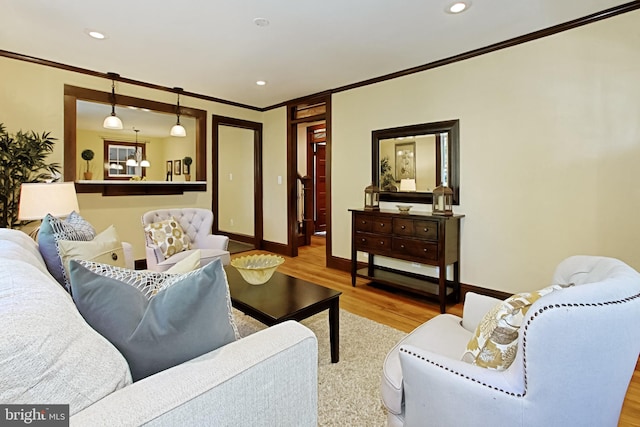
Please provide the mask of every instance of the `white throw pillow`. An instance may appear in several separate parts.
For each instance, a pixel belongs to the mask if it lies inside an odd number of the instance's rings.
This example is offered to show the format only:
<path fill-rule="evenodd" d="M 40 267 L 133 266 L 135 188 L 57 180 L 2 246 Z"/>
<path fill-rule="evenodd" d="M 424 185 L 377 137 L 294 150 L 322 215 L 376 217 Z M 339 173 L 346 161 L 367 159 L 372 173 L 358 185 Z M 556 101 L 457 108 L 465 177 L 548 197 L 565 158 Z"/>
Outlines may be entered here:
<path fill-rule="evenodd" d="M 66 273 L 66 277 L 70 277 L 69 272 L 69 262 L 71 259 L 84 260 L 121 267 L 125 267 L 125 259 L 122 244 L 113 225 L 111 225 L 92 240 L 86 241 L 58 240 L 58 245 L 61 261 Z"/>
<path fill-rule="evenodd" d="M 178 262 L 173 266 L 166 271 L 166 273 L 173 274 L 182 274 L 187 273 L 200 268 L 201 264 L 201 253 L 200 249 L 196 249 L 192 253 L 182 260 Z"/>

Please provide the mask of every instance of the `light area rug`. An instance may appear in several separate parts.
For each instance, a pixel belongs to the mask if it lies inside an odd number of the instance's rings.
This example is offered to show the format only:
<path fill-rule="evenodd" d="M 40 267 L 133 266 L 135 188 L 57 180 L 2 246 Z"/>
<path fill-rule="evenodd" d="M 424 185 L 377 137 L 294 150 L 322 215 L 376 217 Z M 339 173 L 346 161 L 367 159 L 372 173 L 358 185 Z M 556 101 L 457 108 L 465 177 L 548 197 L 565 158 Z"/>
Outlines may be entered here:
<path fill-rule="evenodd" d="M 318 341 L 318 382 L 318 426 L 356 426 L 369 427 L 386 425 L 386 412 L 381 402 L 380 387 L 383 361 L 387 353 L 406 334 L 400 331 L 340 309 L 340 361 L 335 364 L 331 364 L 328 317 L 328 312 L 324 311 L 301 322 L 316 334 Z M 267 327 L 234 308 L 234 318 L 240 334 L 243 337 Z"/>

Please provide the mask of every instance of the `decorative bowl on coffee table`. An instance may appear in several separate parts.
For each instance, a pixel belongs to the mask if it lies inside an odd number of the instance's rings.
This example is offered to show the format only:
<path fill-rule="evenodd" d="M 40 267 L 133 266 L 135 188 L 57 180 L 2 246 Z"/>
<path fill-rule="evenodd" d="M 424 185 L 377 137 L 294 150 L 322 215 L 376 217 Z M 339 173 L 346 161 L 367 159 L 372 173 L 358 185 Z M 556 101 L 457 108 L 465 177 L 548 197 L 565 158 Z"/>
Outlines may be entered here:
<path fill-rule="evenodd" d="M 237 258 L 231 260 L 231 265 L 236 268 L 244 279 L 244 280 L 253 285 L 260 285 L 266 283 L 271 277 L 279 265 L 283 264 L 285 259 L 277 255 L 263 254 L 257 255 L 250 255 Z"/>

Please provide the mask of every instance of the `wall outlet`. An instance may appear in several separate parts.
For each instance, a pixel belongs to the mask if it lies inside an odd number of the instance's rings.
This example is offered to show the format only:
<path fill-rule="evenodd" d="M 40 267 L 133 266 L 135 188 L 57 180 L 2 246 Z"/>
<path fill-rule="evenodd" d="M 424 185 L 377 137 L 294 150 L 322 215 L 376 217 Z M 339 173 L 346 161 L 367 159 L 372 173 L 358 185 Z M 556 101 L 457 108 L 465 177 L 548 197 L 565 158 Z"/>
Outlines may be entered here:
<path fill-rule="evenodd" d="M 281 185 L 283 180 L 282 181 L 282 176 L 278 176 L 277 178 L 277 182 L 280 186 Z"/>
<path fill-rule="evenodd" d="M 232 219 L 230 219 L 230 226 L 234 226 L 234 220 Z"/>
<path fill-rule="evenodd" d="M 229 181 L 232 181 L 233 179 L 233 174 L 231 173 L 229 173 Z"/>

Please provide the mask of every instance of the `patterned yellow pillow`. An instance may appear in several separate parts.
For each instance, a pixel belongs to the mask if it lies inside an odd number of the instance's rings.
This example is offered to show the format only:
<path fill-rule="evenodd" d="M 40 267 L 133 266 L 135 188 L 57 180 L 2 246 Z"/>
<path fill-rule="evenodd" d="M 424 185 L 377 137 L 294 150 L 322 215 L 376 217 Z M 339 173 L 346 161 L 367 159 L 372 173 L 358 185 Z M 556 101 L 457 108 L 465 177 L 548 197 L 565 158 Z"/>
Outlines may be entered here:
<path fill-rule="evenodd" d="M 499 371 L 506 370 L 513 362 L 516 356 L 519 331 L 523 319 L 531 305 L 541 297 L 554 291 L 570 286 L 571 285 L 552 285 L 534 292 L 516 294 L 499 303 L 487 312 L 477 327 L 474 335 L 467 345 L 462 360 L 485 368 Z"/>
<path fill-rule="evenodd" d="M 179 252 L 189 250 L 191 247 L 189 238 L 184 232 L 178 221 L 173 217 L 168 218 L 170 219 L 149 224 L 145 227 L 145 231 L 148 235 L 155 245 L 159 246 L 165 257 L 167 258 Z"/>

